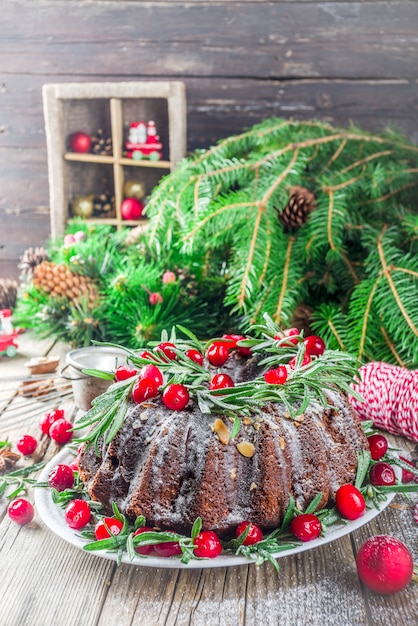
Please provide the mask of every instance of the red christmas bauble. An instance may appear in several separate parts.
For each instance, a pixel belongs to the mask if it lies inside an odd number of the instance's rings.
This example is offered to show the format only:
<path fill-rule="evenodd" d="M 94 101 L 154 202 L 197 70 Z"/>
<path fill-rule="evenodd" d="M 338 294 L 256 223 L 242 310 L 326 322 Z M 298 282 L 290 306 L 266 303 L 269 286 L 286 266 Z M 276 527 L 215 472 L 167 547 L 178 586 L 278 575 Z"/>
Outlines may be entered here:
<path fill-rule="evenodd" d="M 143 210 L 143 205 L 137 198 L 131 197 L 124 200 L 121 205 L 121 214 L 123 219 L 128 220 L 137 220 L 141 218 Z"/>
<path fill-rule="evenodd" d="M 78 131 L 70 135 L 70 146 L 72 151 L 78 153 L 88 153 L 90 150 L 92 142 L 90 136 L 86 133 L 82 131 Z"/>

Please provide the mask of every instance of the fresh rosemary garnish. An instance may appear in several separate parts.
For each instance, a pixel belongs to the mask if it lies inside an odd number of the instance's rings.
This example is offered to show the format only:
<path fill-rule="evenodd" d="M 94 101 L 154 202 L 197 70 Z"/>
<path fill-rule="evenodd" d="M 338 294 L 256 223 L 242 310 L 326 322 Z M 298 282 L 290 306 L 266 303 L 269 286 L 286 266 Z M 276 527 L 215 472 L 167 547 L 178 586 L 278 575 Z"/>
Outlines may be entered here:
<path fill-rule="evenodd" d="M 151 530 L 135 535 L 136 531 L 146 525 L 146 518 L 140 514 L 133 522 L 120 512 L 116 504 L 112 502 L 113 516 L 122 522 L 122 528 L 119 534 L 113 534 L 109 529 L 109 538 L 96 540 L 94 528 L 92 524 L 81 532 L 81 536 L 88 542 L 83 546 L 84 550 L 91 552 L 104 550 L 116 554 L 116 560 L 119 565 L 123 558 L 126 553 L 130 560 L 149 558 L 137 552 L 136 548 L 170 542 L 177 542 L 181 550 L 180 562 L 186 564 L 193 560 L 199 559 L 194 552 L 196 536 L 202 531 L 202 521 L 199 516 L 195 521 L 189 536 L 176 532 Z M 290 527 L 292 520 L 303 513 L 314 513 L 320 520 L 322 527 L 321 536 L 325 536 L 329 528 L 337 524 L 344 525 L 349 523 L 334 506 L 317 510 L 323 495 L 320 491 L 302 512 L 291 494 L 280 527 L 264 535 L 263 539 L 252 545 L 243 545 L 249 531 L 249 526 L 236 538 L 228 537 L 222 540 L 223 555 L 243 556 L 259 565 L 268 560 L 278 571 L 277 555 L 302 545 L 291 532 Z M 358 462 L 354 483 L 364 496 L 367 508 L 376 507 L 378 510 L 389 494 L 418 492 L 418 483 L 402 484 L 398 479 L 394 486 L 376 487 L 370 484 L 369 474 L 374 462 L 366 449 L 358 453 Z M 97 522 L 105 517 L 101 512 L 102 504 L 91 500 L 85 486 L 76 471 L 74 486 L 61 492 L 51 489 L 53 502 L 64 509 L 72 499 L 81 498 L 87 500 L 92 510 L 93 519 Z M 391 447 L 382 459 L 391 465 L 396 465 L 409 471 L 418 476 L 418 469 L 398 458 Z M 38 464 L 12 473 L 14 477 L 24 476 L 43 465 Z M 367 435 L 371 432 L 371 424 L 365 421 L 362 425 Z M 35 486 L 49 487 L 48 483 L 37 483 L 31 481 Z"/>
<path fill-rule="evenodd" d="M 265 324 L 252 327 L 249 332 L 255 332 L 257 336 L 248 335 L 237 343 L 238 347 L 249 347 L 259 372 L 285 364 L 295 357 L 295 365 L 287 368 L 287 381 L 282 384 L 268 384 L 261 373 L 251 381 L 239 382 L 233 387 L 210 389 L 209 385 L 213 372 L 186 356 L 187 350 L 194 348 L 204 355 L 210 345 L 216 342 L 231 342 L 225 338 L 215 338 L 203 343 L 188 329 L 181 326 L 176 327 L 186 338 L 177 337 L 174 327 L 170 336 L 165 331 L 160 340 L 174 344 L 175 359 L 168 358 L 158 347 L 157 342 L 149 343 L 149 349 L 137 352 L 115 344 L 101 344 L 125 349 L 129 365 L 138 368 L 138 374 L 131 378 L 115 383 L 103 394 L 94 400 L 92 408 L 76 423 L 75 430 L 80 430 L 88 426 L 92 427 L 88 434 L 78 437 L 77 442 L 86 441 L 98 445 L 98 439 L 104 435 L 106 444 L 113 439 L 122 425 L 129 406 L 133 386 L 140 375 L 139 371 L 144 365 L 152 364 L 158 367 L 164 375 L 164 388 L 173 383 L 182 384 L 187 388 L 192 402 L 196 403 L 202 413 L 215 413 L 233 417 L 235 421 L 232 433 L 234 437 L 239 431 L 237 417 L 260 413 L 266 403 L 281 403 L 292 418 L 304 413 L 310 403 L 316 402 L 326 407 L 330 403 L 326 393 L 337 390 L 359 397 L 350 385 L 358 375 L 359 361 L 347 353 L 327 350 L 321 356 L 312 356 L 308 364 L 303 365 L 306 348 L 303 339 L 303 334 L 292 336 L 292 341 L 285 337 L 282 330 L 269 316 L 265 315 Z M 83 370 L 86 374 L 111 379 L 113 375 L 96 370 Z"/>
<path fill-rule="evenodd" d="M 40 462 L 38 463 L 14 470 L 4 475 L 0 479 L 0 497 L 6 494 L 7 489 L 11 487 L 14 489 L 10 492 L 8 492 L 6 497 L 9 499 L 13 499 L 26 492 L 31 486 L 36 487 L 38 484 L 36 479 L 28 478 L 29 475 L 34 473 L 41 469 L 45 466 L 45 462 Z"/>

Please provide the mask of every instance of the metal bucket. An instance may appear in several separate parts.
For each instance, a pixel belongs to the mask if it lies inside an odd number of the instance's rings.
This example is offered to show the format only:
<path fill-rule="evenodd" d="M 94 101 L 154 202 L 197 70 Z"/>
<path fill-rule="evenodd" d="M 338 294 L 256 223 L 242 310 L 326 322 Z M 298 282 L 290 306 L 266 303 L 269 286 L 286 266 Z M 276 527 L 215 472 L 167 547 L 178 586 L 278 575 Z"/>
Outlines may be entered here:
<path fill-rule="evenodd" d="M 77 407 L 85 411 L 90 409 L 95 398 L 105 392 L 113 381 L 89 376 L 83 373 L 83 369 L 95 369 L 113 373 L 118 366 L 126 364 L 127 353 L 122 349 L 112 347 L 100 346 L 91 346 L 70 351 L 66 356 L 66 366 L 60 371 L 60 375 L 64 378 L 72 381 L 73 394 L 75 403 Z"/>

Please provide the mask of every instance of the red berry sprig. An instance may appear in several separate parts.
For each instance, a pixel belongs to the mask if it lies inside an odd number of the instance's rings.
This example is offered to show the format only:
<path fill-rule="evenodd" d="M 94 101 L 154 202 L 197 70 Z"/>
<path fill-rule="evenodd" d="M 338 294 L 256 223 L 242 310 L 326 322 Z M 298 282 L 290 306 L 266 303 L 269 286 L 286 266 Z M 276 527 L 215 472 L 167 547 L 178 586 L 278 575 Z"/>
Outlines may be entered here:
<path fill-rule="evenodd" d="M 134 384 L 132 389 L 131 396 L 133 401 L 137 404 L 139 404 L 149 399 L 154 398 L 158 395 L 158 387 L 153 379 L 143 378 L 144 379 L 139 378 Z"/>
<path fill-rule="evenodd" d="M 152 364 L 148 364 L 143 367 L 140 372 L 140 378 L 145 379 L 154 384 L 157 388 L 157 389 L 163 385 L 164 381 L 163 375 L 161 371 L 157 366 Z"/>
<path fill-rule="evenodd" d="M 309 355 L 321 356 L 325 350 L 325 343 L 322 338 L 314 335 L 309 335 L 311 336 L 306 337 L 304 341 L 306 352 Z"/>
<path fill-rule="evenodd" d="M 182 554 L 182 550 L 180 544 L 175 541 L 169 541 L 165 542 L 157 543 L 153 546 L 155 551 L 159 556 L 167 558 L 174 556 L 178 556 Z M 166 532 L 171 532 L 170 530 Z"/>
<path fill-rule="evenodd" d="M 163 360 L 167 362 L 171 360 L 176 360 L 177 356 L 175 351 L 176 347 L 172 342 L 161 342 L 156 346 L 155 351 Z"/>

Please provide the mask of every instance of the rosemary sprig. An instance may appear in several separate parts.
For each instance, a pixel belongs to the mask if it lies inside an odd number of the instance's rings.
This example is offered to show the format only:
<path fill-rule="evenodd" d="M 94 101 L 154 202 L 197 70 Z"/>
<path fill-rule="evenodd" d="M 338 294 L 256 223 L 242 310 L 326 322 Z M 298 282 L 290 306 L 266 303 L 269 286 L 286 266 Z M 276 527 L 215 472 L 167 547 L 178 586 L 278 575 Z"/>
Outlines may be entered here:
<path fill-rule="evenodd" d="M 159 342 L 150 342 L 148 350 L 137 352 L 112 343 L 100 344 L 120 348 L 126 351 L 128 363 L 139 369 L 148 364 L 154 364 L 163 372 L 165 379 L 164 387 L 172 383 L 181 383 L 187 387 L 192 401 L 196 402 L 202 413 L 217 413 L 233 416 L 235 420 L 232 435 L 236 436 L 240 430 L 237 418 L 254 413 L 259 413 L 267 403 L 282 403 L 292 419 L 303 413 L 311 402 L 317 402 L 326 407 L 330 403 L 326 392 L 338 390 L 357 396 L 350 386 L 358 374 L 359 361 L 347 353 L 328 350 L 321 356 L 315 357 L 306 365 L 302 365 L 305 354 L 303 333 L 290 339 L 283 336 L 282 329 L 266 314 L 265 324 L 253 326 L 249 331 L 255 331 L 259 337 L 248 336 L 237 344 L 249 347 L 258 361 L 258 365 L 266 369 L 272 368 L 296 358 L 295 368 L 288 368 L 288 380 L 282 385 L 268 384 L 261 375 L 251 381 L 238 383 L 232 388 L 209 390 L 209 384 L 212 374 L 207 369 L 186 356 L 186 351 L 193 347 L 204 355 L 209 345 L 215 341 L 229 341 L 223 338 L 216 338 L 203 343 L 190 331 L 182 326 L 173 327 L 170 335 L 164 331 L 160 340 L 174 343 L 176 359 L 170 359 L 157 348 Z M 93 401 L 93 406 L 75 426 L 75 431 L 92 426 L 88 433 L 77 438 L 77 442 L 86 441 L 98 445 L 99 438 L 104 436 L 107 444 L 113 439 L 122 425 L 128 408 L 132 388 L 140 374 L 131 378 L 111 385 L 107 391 Z M 109 378 L 112 374 L 91 370 L 84 370 L 88 374 Z M 186 339 L 176 336 L 176 328 L 184 335 Z"/>
<path fill-rule="evenodd" d="M 37 482 L 35 479 L 28 478 L 29 475 L 34 473 L 45 467 L 45 462 L 41 462 L 14 470 L 2 476 L 0 480 L 0 497 L 6 494 L 7 489 L 10 487 L 14 487 L 13 491 L 8 493 L 6 497 L 9 499 L 13 499 L 27 491 L 30 486 L 36 486 Z"/>
<path fill-rule="evenodd" d="M 228 555 L 244 556 L 258 564 L 268 561 L 278 570 L 277 555 L 302 544 L 294 538 L 290 530 L 290 525 L 295 516 L 305 513 L 314 513 L 320 519 L 322 527 L 321 537 L 326 535 L 327 529 L 336 524 L 347 524 L 348 520 L 344 519 L 335 506 L 317 510 L 323 494 L 319 492 L 303 511 L 299 510 L 293 497 L 289 493 L 289 502 L 281 523 L 278 528 L 265 535 L 261 542 L 245 547 L 244 543 L 249 531 L 249 525 L 239 537 L 222 540 L 223 554 Z M 202 518 L 196 518 L 189 537 L 176 532 L 147 531 L 135 536 L 135 530 L 146 525 L 145 516 L 138 516 L 132 524 L 113 502 L 113 515 L 123 523 L 122 531 L 117 535 L 110 533 L 109 538 L 97 541 L 94 534 L 94 529 L 92 525 L 81 532 L 81 536 L 88 541 L 82 548 L 91 552 L 105 550 L 117 554 L 117 564 L 121 563 L 124 554 L 128 554 L 130 560 L 149 557 L 137 553 L 135 548 L 173 541 L 178 543 L 182 553 L 179 561 L 186 564 L 193 559 L 199 559 L 194 555 L 195 540 L 202 528 Z M 374 463 L 368 451 L 360 451 L 358 455 L 358 462 L 355 483 L 365 497 L 367 507 L 379 507 L 390 493 L 407 493 L 418 492 L 418 485 L 397 483 L 389 487 L 374 487 L 368 481 L 370 468 Z M 95 521 L 104 517 L 100 512 L 101 504 L 90 500 L 86 487 L 76 473 L 74 487 L 61 492 L 52 489 L 53 502 L 63 508 L 73 499 L 80 497 L 86 499 L 91 507 Z M 418 475 L 418 469 L 398 459 L 390 450 L 384 457 L 389 464 L 402 466 Z M 20 475 L 30 471 L 29 467 L 11 473 Z M 48 483 L 38 483 L 33 486 L 49 487 Z M 362 424 L 366 431 L 371 427 L 367 422 Z M 31 467 L 37 469 L 41 464 Z"/>

